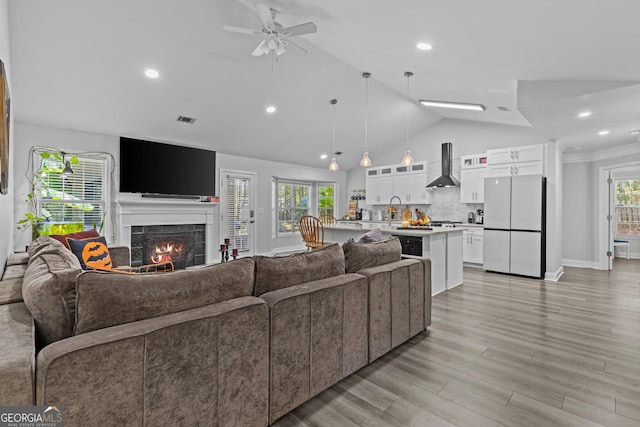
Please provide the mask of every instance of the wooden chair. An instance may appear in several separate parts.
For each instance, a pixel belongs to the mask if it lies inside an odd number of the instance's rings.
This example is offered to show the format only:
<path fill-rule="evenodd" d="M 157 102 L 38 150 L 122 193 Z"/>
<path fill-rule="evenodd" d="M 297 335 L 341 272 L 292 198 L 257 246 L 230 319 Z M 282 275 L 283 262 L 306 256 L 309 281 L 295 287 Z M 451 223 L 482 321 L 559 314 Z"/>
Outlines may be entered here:
<path fill-rule="evenodd" d="M 308 251 L 310 250 L 324 246 L 324 227 L 319 218 L 309 215 L 302 215 L 299 220 L 299 229 Z"/>
<path fill-rule="evenodd" d="M 333 215 L 329 214 L 321 214 L 319 218 L 321 223 L 324 225 L 336 225 L 336 219 Z"/>

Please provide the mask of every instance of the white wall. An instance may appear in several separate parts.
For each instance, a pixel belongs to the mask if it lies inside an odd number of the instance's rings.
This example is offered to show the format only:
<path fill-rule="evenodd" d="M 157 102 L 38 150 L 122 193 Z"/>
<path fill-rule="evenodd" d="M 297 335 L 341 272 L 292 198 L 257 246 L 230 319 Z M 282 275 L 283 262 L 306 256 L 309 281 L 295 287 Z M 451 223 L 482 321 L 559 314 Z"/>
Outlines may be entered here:
<path fill-rule="evenodd" d="M 591 187 L 593 170 L 591 162 L 581 162 L 579 163 L 565 163 L 563 170 L 563 212 L 563 226 L 564 232 L 562 257 L 565 265 L 584 267 L 593 267 L 592 247 L 597 230 L 593 227 L 594 223 L 594 214 L 598 211 L 593 209 L 594 205 L 593 197 L 594 193 Z"/>
<path fill-rule="evenodd" d="M 239 170 L 256 173 L 256 221 L 257 243 L 256 253 L 271 253 L 283 249 L 305 247 L 299 235 L 287 238 L 271 238 L 271 216 L 272 200 L 271 177 L 275 177 L 331 182 L 337 182 L 338 212 L 346 211 L 346 204 L 341 203 L 346 186 L 346 172 L 332 172 L 328 170 L 229 155 L 217 152 L 217 169 Z M 15 158 L 15 190 L 12 197 L 15 202 L 14 216 L 18 218 L 25 214 L 26 208 L 26 195 L 29 190 L 28 183 L 24 174 L 26 170 L 29 150 L 34 146 L 48 146 L 71 152 L 104 152 L 112 154 L 117 161 L 119 154 L 119 137 L 94 134 L 17 122 L 15 128 L 16 141 Z M 30 241 L 30 232 L 15 230 L 15 226 L 8 227 L 8 233 L 15 231 L 15 251 L 23 250 Z M 115 177 L 117 187 L 118 179 L 116 166 Z M 217 183 L 219 190 L 219 179 Z"/>
<path fill-rule="evenodd" d="M 0 277 L 2 276 L 8 255 L 12 251 L 13 245 L 13 231 L 15 227 L 15 223 L 13 215 L 15 178 L 17 176 L 13 160 L 15 156 L 15 145 L 13 136 L 13 114 L 12 112 L 10 128 L 12 130 L 10 138 L 9 163 L 9 182 L 7 195 L 0 195 Z M 8 0 L 0 0 L 0 58 L 4 63 L 6 73 L 9 86 L 10 95 L 12 96 L 11 87 L 11 71 L 10 50 L 9 31 L 8 8 Z M 15 98 L 11 98 L 12 108 L 15 104 Z"/>
<path fill-rule="evenodd" d="M 274 199 L 272 192 L 272 177 L 337 183 L 336 193 L 337 213 L 345 212 L 347 208 L 346 196 L 347 178 L 347 173 L 342 171 L 336 172 L 331 172 L 327 169 L 316 168 L 235 156 L 218 153 L 217 159 L 218 167 L 224 169 L 255 172 L 257 176 L 256 183 L 257 202 L 256 211 L 256 225 L 257 247 L 255 252 L 259 254 L 270 254 L 282 250 L 290 250 L 304 248 L 303 242 L 299 234 L 289 237 L 272 238 L 272 203 Z"/>

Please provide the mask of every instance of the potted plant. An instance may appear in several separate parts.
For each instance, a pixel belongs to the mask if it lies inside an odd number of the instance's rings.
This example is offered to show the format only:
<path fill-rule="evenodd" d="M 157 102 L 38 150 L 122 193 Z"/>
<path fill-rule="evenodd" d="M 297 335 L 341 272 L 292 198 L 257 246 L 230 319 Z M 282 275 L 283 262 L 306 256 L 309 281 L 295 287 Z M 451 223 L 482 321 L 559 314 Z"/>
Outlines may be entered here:
<path fill-rule="evenodd" d="M 63 158 L 62 152 L 52 151 L 40 151 L 39 155 L 41 159 L 39 168 L 31 177 L 27 175 L 30 185 L 30 191 L 27 195 L 27 210 L 23 217 L 17 221 L 17 228 L 23 230 L 31 228 L 32 240 L 36 239 L 40 234 L 40 230 L 41 224 L 51 218 L 51 214 L 44 208 L 39 213 L 37 195 L 42 195 L 44 179 L 49 179 L 53 174 L 58 175 L 62 175 L 63 169 L 57 166 L 44 161 L 52 158 L 59 161 L 63 168 L 65 159 L 72 164 L 79 164 L 79 159 L 75 156 L 67 157 Z"/>

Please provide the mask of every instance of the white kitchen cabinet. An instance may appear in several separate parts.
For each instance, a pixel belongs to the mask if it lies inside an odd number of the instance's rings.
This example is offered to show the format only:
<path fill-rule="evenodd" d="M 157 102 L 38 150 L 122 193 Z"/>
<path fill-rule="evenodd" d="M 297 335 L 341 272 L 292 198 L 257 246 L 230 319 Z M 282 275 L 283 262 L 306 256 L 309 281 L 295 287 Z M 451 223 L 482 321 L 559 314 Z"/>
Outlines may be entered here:
<path fill-rule="evenodd" d="M 520 162 L 497 164 L 489 164 L 487 167 L 486 176 L 506 176 L 529 175 L 544 175 L 544 161 L 532 161 L 530 162 Z"/>
<path fill-rule="evenodd" d="M 486 152 L 481 154 L 477 154 L 471 155 L 461 156 L 461 170 L 477 168 L 486 166 L 488 160 Z"/>
<path fill-rule="evenodd" d="M 463 231 L 463 261 L 465 262 L 477 264 L 483 264 L 483 246 L 484 230 L 480 229 L 469 229 Z"/>
<path fill-rule="evenodd" d="M 481 167 L 472 169 L 465 169 L 461 170 L 460 199 L 461 203 L 484 203 L 484 179 L 487 174 L 487 169 L 486 165 Z"/>
<path fill-rule="evenodd" d="M 394 178 L 393 174 L 394 166 L 381 166 L 383 167 L 368 168 L 366 171 L 366 203 L 370 205 L 388 204 L 391 198 L 394 194 Z"/>
<path fill-rule="evenodd" d="M 505 163 L 523 162 L 536 161 L 544 161 L 544 144 L 533 145 L 489 150 L 487 152 L 487 165 Z"/>
<path fill-rule="evenodd" d="M 427 204 L 431 203 L 431 194 L 426 188 L 427 183 L 426 162 L 419 162 L 409 166 L 396 166 L 394 174 L 394 195 L 399 196 L 403 204 Z"/>

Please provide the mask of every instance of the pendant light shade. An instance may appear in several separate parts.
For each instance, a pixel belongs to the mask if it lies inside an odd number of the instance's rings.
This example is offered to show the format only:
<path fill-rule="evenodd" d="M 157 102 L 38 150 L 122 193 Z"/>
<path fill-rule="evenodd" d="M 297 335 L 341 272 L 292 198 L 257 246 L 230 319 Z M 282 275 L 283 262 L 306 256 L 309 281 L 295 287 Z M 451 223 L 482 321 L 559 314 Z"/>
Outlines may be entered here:
<path fill-rule="evenodd" d="M 405 154 L 400 163 L 404 166 L 409 166 L 413 165 L 414 161 L 410 154 L 409 145 L 409 124 L 410 104 L 407 104 L 406 117 L 406 149 Z M 408 71 L 403 74 L 407 79 L 407 99 L 410 100 L 409 82 L 410 78 L 414 73 Z"/>
<path fill-rule="evenodd" d="M 334 172 L 339 170 L 339 166 L 336 159 L 336 145 L 335 122 L 335 106 L 337 103 L 337 99 L 333 99 L 329 102 L 333 107 L 333 123 L 332 127 L 333 151 L 332 150 L 333 155 L 329 166 L 329 170 Z"/>
<path fill-rule="evenodd" d="M 365 80 L 365 151 L 363 157 L 360 162 L 360 167 L 368 167 L 372 165 L 371 161 L 368 154 L 368 79 L 370 78 L 371 74 L 367 72 L 361 74 Z"/>

